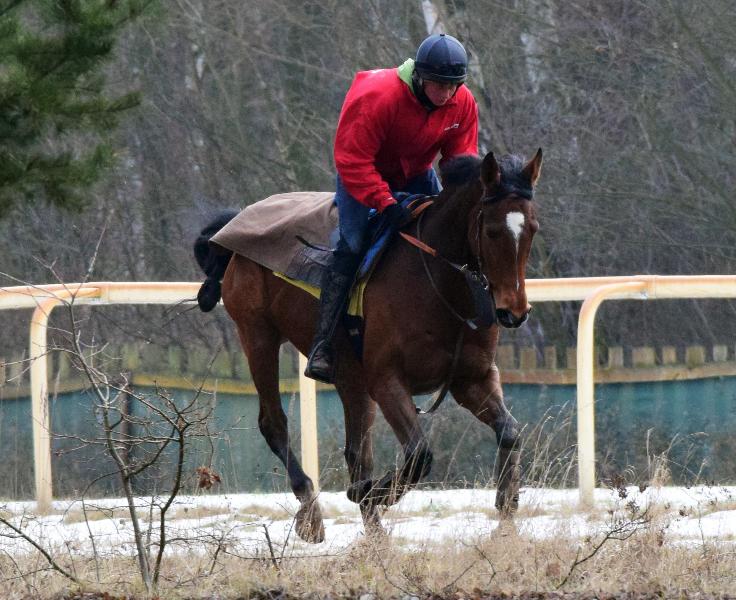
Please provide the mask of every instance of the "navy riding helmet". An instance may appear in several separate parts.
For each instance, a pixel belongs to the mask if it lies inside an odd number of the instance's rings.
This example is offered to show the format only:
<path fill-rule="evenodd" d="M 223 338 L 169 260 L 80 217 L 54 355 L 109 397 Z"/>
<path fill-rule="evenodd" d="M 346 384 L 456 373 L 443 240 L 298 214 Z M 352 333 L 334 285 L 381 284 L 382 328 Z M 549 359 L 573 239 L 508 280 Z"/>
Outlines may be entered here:
<path fill-rule="evenodd" d="M 462 44 L 454 37 L 444 34 L 434 34 L 425 39 L 418 48 L 415 61 L 415 70 L 423 79 L 438 81 L 460 83 L 464 82 L 466 78 L 468 61 L 467 54 Z"/>

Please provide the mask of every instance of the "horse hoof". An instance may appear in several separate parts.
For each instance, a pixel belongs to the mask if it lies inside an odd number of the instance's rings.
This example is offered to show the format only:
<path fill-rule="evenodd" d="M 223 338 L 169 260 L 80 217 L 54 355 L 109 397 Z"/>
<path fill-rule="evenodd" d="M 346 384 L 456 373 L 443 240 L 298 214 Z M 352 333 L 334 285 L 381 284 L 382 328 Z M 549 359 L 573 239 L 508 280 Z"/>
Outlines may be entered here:
<path fill-rule="evenodd" d="M 388 534 L 386 530 L 379 521 L 365 524 L 365 538 L 373 542 L 380 542 L 388 539 Z"/>
<path fill-rule="evenodd" d="M 348 498 L 353 502 L 370 507 L 374 507 L 383 506 L 388 507 L 397 503 L 403 496 L 407 490 L 407 486 L 396 482 L 394 472 L 389 472 L 379 480 L 363 480 L 350 485 L 347 491 Z"/>
<path fill-rule="evenodd" d="M 514 519 L 513 518 L 514 513 L 518 510 L 519 500 L 519 494 L 515 493 L 511 497 L 507 497 L 503 492 L 497 490 L 495 505 L 496 509 L 499 511 L 501 519 L 508 520 Z"/>
<path fill-rule="evenodd" d="M 510 519 L 500 520 L 498 526 L 491 533 L 491 538 L 505 538 L 518 536 L 518 532 L 516 524 Z"/>
<path fill-rule="evenodd" d="M 369 479 L 356 482 L 350 485 L 347 490 L 347 496 L 349 500 L 359 505 L 363 501 L 370 491 L 373 484 L 372 480 Z"/>
<path fill-rule="evenodd" d="M 297 533 L 301 539 L 309 543 L 317 544 L 323 542 L 325 538 L 325 533 L 321 509 L 316 499 L 310 502 L 304 502 L 296 515 L 296 529 Z"/>

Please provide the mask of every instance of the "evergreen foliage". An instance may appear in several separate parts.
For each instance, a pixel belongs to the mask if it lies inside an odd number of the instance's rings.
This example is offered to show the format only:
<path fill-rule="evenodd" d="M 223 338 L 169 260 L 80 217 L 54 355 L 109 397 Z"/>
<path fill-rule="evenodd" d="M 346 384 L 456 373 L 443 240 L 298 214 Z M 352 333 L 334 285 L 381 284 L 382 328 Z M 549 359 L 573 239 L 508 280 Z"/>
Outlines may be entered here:
<path fill-rule="evenodd" d="M 103 66 L 112 56 L 116 39 L 128 22 L 141 14 L 153 0 L 0 0 L 0 219 L 19 203 L 46 201 L 62 207 L 76 209 L 84 204 L 86 189 L 100 177 L 115 155 L 108 139 L 123 112 L 139 104 L 139 94 L 134 91 L 111 96 L 106 90 Z"/>

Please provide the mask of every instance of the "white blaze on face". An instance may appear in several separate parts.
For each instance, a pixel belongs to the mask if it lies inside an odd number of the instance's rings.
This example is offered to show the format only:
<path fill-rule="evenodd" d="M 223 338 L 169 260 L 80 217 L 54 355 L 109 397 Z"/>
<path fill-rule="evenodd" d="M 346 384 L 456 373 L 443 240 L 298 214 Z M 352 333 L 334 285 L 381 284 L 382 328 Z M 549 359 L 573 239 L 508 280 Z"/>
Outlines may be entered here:
<path fill-rule="evenodd" d="M 518 259 L 519 240 L 524 226 L 525 218 L 522 212 L 511 212 L 506 215 L 506 224 L 508 229 L 514 238 L 516 249 L 516 255 Z M 518 291 L 520 285 L 517 276 L 516 287 Z"/>
<path fill-rule="evenodd" d="M 518 250 L 519 240 L 524 227 L 525 219 L 523 213 L 517 212 L 509 212 L 506 217 L 506 224 L 514 239 Z"/>

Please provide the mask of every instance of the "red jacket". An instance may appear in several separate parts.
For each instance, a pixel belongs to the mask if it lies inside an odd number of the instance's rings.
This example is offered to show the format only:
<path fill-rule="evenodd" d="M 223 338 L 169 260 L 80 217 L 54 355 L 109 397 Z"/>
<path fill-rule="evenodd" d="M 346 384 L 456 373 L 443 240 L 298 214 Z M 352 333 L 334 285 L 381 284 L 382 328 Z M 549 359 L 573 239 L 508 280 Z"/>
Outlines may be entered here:
<path fill-rule="evenodd" d="M 440 163 L 460 154 L 477 154 L 478 114 L 477 104 L 468 88 L 463 84 L 446 104 L 430 112 L 416 98 L 409 84 L 401 79 L 397 68 L 361 72 L 357 73 L 344 101 L 338 124 L 334 148 L 334 157 L 337 171 L 348 192 L 362 204 L 381 210 L 394 202 L 389 188 L 400 189 L 409 180 L 427 171 L 438 154 L 443 154 Z M 401 68 L 406 77 L 406 63 Z"/>

